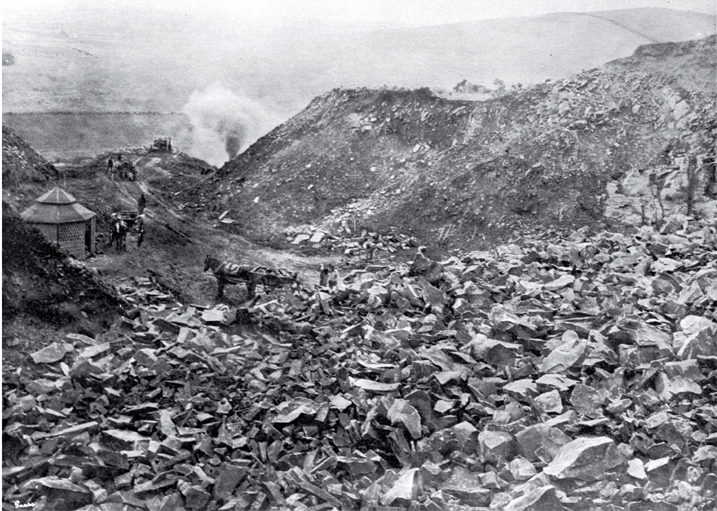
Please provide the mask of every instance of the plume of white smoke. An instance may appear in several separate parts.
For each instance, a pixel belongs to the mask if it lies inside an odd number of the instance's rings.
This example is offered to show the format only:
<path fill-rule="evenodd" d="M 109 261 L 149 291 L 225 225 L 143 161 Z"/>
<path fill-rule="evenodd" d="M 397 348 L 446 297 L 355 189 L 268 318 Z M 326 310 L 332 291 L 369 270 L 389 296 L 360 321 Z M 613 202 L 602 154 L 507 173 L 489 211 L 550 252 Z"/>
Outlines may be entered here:
<path fill-rule="evenodd" d="M 194 91 L 182 110 L 192 124 L 192 142 L 190 154 L 218 166 L 237 155 L 278 123 L 277 116 L 266 110 L 260 103 L 245 96 L 233 92 L 219 83 L 212 83 L 203 91 Z"/>

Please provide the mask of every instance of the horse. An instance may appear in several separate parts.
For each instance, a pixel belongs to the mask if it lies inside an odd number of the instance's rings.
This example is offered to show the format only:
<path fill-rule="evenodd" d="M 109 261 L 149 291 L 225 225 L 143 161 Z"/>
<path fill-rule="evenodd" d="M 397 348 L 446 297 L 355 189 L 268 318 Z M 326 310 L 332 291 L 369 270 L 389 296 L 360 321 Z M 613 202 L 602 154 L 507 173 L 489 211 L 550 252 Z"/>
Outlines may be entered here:
<path fill-rule="evenodd" d="M 262 285 L 265 291 L 270 288 L 273 289 L 296 282 L 297 278 L 297 273 L 290 274 L 284 273 L 280 273 L 275 270 L 260 266 L 253 267 L 243 266 L 229 262 L 222 262 L 207 255 L 204 262 L 204 271 L 212 270 L 218 284 L 217 299 L 223 299 L 224 286 L 245 283 L 250 300 L 256 296 L 256 289 L 257 285 Z"/>
<path fill-rule="evenodd" d="M 114 217 L 111 224 L 110 238 L 109 245 L 115 244 L 118 253 L 126 251 L 126 237 L 129 230 L 128 224 L 119 217 Z"/>

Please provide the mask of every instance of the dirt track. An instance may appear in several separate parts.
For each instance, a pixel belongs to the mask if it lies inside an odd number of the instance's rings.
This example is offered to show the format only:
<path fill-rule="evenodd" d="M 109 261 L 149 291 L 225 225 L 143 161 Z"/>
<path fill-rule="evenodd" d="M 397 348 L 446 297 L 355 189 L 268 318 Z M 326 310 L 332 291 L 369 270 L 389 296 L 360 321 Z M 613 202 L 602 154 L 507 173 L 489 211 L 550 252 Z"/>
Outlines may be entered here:
<path fill-rule="evenodd" d="M 183 291 L 185 298 L 198 303 L 208 303 L 213 300 L 217 284 L 211 274 L 202 272 L 204 256 L 208 255 L 246 265 L 261 265 L 286 269 L 292 272 L 298 272 L 300 280 L 308 287 L 318 283 L 318 268 L 325 262 L 339 263 L 339 256 L 307 256 L 290 251 L 261 247 L 234 233 L 212 227 L 203 217 L 176 210 L 171 200 L 172 193 L 162 193 L 162 189 L 157 187 L 158 182 L 172 185 L 176 178 L 166 170 L 169 165 L 181 165 L 181 158 L 151 155 L 132 158 L 138 166 L 138 181 L 109 181 L 102 177 L 97 179 L 106 182 L 108 192 L 116 200 L 135 209 L 136 200 L 143 192 L 147 198 L 148 204 L 145 211 L 147 233 L 144 245 L 138 249 L 132 236 L 128 241 L 127 253 L 117 254 L 113 247 L 101 247 L 104 253 L 87 261 L 87 265 L 100 271 L 107 278 L 117 283 L 136 277 L 145 277 L 148 270 L 161 274 Z M 230 288 L 227 292 L 229 299 L 240 300 L 242 289 Z"/>

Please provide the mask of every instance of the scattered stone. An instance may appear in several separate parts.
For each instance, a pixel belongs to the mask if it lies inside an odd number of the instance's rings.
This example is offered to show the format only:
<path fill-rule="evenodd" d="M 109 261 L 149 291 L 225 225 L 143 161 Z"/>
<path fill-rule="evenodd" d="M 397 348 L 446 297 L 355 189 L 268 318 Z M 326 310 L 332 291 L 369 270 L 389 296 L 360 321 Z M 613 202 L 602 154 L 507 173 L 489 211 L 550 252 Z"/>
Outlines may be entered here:
<path fill-rule="evenodd" d="M 538 472 L 533 464 L 524 458 L 520 457 L 515 457 L 509 464 L 509 469 L 513 478 L 517 481 L 524 481 L 530 479 Z"/>
<path fill-rule="evenodd" d="M 514 437 L 509 433 L 502 431 L 495 431 L 485 429 L 478 434 L 481 456 L 486 460 L 492 461 L 505 460 L 511 458 L 514 454 L 516 449 Z"/>
<path fill-rule="evenodd" d="M 405 505 L 415 501 L 419 493 L 422 489 L 422 477 L 419 469 L 414 468 L 408 470 L 401 474 L 392 486 L 380 499 L 381 505 L 390 505 L 395 502 Z"/>
<path fill-rule="evenodd" d="M 489 489 L 482 487 L 480 475 L 469 471 L 462 467 L 456 467 L 453 471 L 450 478 L 442 486 L 442 492 L 458 500 L 461 505 L 475 507 L 486 506 L 490 504 L 492 493 Z"/>
<path fill-rule="evenodd" d="M 74 349 L 72 345 L 68 343 L 54 342 L 48 346 L 32 354 L 31 357 L 36 364 L 44 363 L 45 364 L 51 364 L 62 360 L 66 354 L 71 353 Z"/>
<path fill-rule="evenodd" d="M 421 418 L 417 410 L 406 401 L 401 399 L 396 399 L 388 412 L 388 417 L 392 424 L 401 423 L 406 427 L 411 435 L 414 439 L 418 439 L 422 436 L 421 429 Z"/>
<path fill-rule="evenodd" d="M 645 471 L 643 462 L 640 459 L 636 458 L 629 461 L 627 471 L 628 475 L 640 480 L 648 479 Z"/>
<path fill-rule="evenodd" d="M 679 231 L 666 237 L 653 232 L 648 237 L 607 234 L 548 244 L 535 241 L 427 265 L 429 272 L 412 275 L 407 265 L 375 265 L 344 274 L 334 288 L 269 290 L 238 310 L 179 305 L 153 294 L 146 283 L 130 288 L 138 310 L 95 340 L 75 333 L 33 354 L 27 368 L 4 373 L 4 503 L 46 501 L 57 508 L 210 509 L 253 511 L 272 508 L 299 510 L 424 508 L 436 511 L 462 506 L 502 509 L 612 509 L 711 508 L 716 490 L 717 433 L 710 428 L 717 414 L 713 401 L 717 355 L 714 345 L 716 301 L 710 294 L 715 261 L 712 249 Z M 327 233 L 317 245 L 343 243 Z"/>
<path fill-rule="evenodd" d="M 539 368 L 541 373 L 561 373 L 572 367 L 580 364 L 585 357 L 587 346 L 587 342 L 577 338 L 567 340 L 561 344 L 548 355 L 543 361 Z"/>
<path fill-rule="evenodd" d="M 552 486 L 545 486 L 531 491 L 525 495 L 517 498 L 511 501 L 504 507 L 504 511 L 563 511 L 566 509 L 560 502 L 556 493 L 556 489 Z"/>

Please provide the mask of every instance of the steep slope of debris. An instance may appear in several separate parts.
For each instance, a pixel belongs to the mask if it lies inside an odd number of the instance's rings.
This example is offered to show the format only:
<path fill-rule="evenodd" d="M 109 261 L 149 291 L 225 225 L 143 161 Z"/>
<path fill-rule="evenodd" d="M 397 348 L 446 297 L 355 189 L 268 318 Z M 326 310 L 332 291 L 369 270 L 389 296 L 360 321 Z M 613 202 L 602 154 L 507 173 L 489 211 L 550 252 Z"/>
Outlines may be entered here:
<path fill-rule="evenodd" d="M 3 123 L 2 128 L 2 179 L 3 187 L 28 181 L 45 182 L 52 178 L 57 177 L 57 170 L 35 151 L 10 128 Z"/>
<path fill-rule="evenodd" d="M 378 264 L 343 275 L 335 288 L 293 288 L 268 294 L 238 309 L 177 305 L 143 278 L 121 290 L 137 308 L 108 332 L 92 338 L 72 333 L 30 356 L 26 367 L 3 375 L 3 498 L 5 505 L 32 506 L 36 509 L 129 510 L 423 510 L 710 510 L 717 503 L 717 238 L 712 227 L 674 218 L 659 231 L 646 227 L 634 236 L 604 232 L 591 237 L 579 231 L 565 240 L 533 240 L 436 262 L 418 254 L 411 265 L 387 266 Z"/>
<path fill-rule="evenodd" d="M 314 100 L 304 111 L 263 138 L 219 171 L 223 177 L 205 192 L 207 200 L 217 203 L 216 212 L 230 211 L 250 236 L 268 238 L 296 225 L 315 224 L 330 230 L 353 224 L 384 232 L 392 229 L 417 236 L 421 242 L 466 247 L 551 228 L 601 227 L 611 186 L 617 187 L 626 177 L 638 175 L 658 181 L 670 178 L 682 188 L 666 203 L 674 210 L 686 213 L 685 186 L 676 159 L 683 156 L 713 156 L 717 113 L 715 98 L 715 37 L 704 40 L 641 46 L 633 56 L 561 81 L 545 83 L 483 102 L 453 101 L 433 96 L 427 89 L 414 91 L 335 90 Z M 666 214 L 662 210 L 642 222 L 661 222 Z M 700 204 L 715 197 L 703 197 L 696 201 Z M 696 171 L 704 179 L 707 171 Z"/>
<path fill-rule="evenodd" d="M 14 321 L 39 323 L 47 327 L 72 327 L 90 332 L 99 332 L 109 327 L 121 313 L 121 302 L 113 289 L 105 284 L 81 264 L 74 262 L 45 239 L 40 232 L 30 228 L 3 202 L 2 229 L 2 302 L 3 340 L 9 338 L 13 329 L 11 325 Z M 18 339 L 21 345 L 24 339 Z"/>

